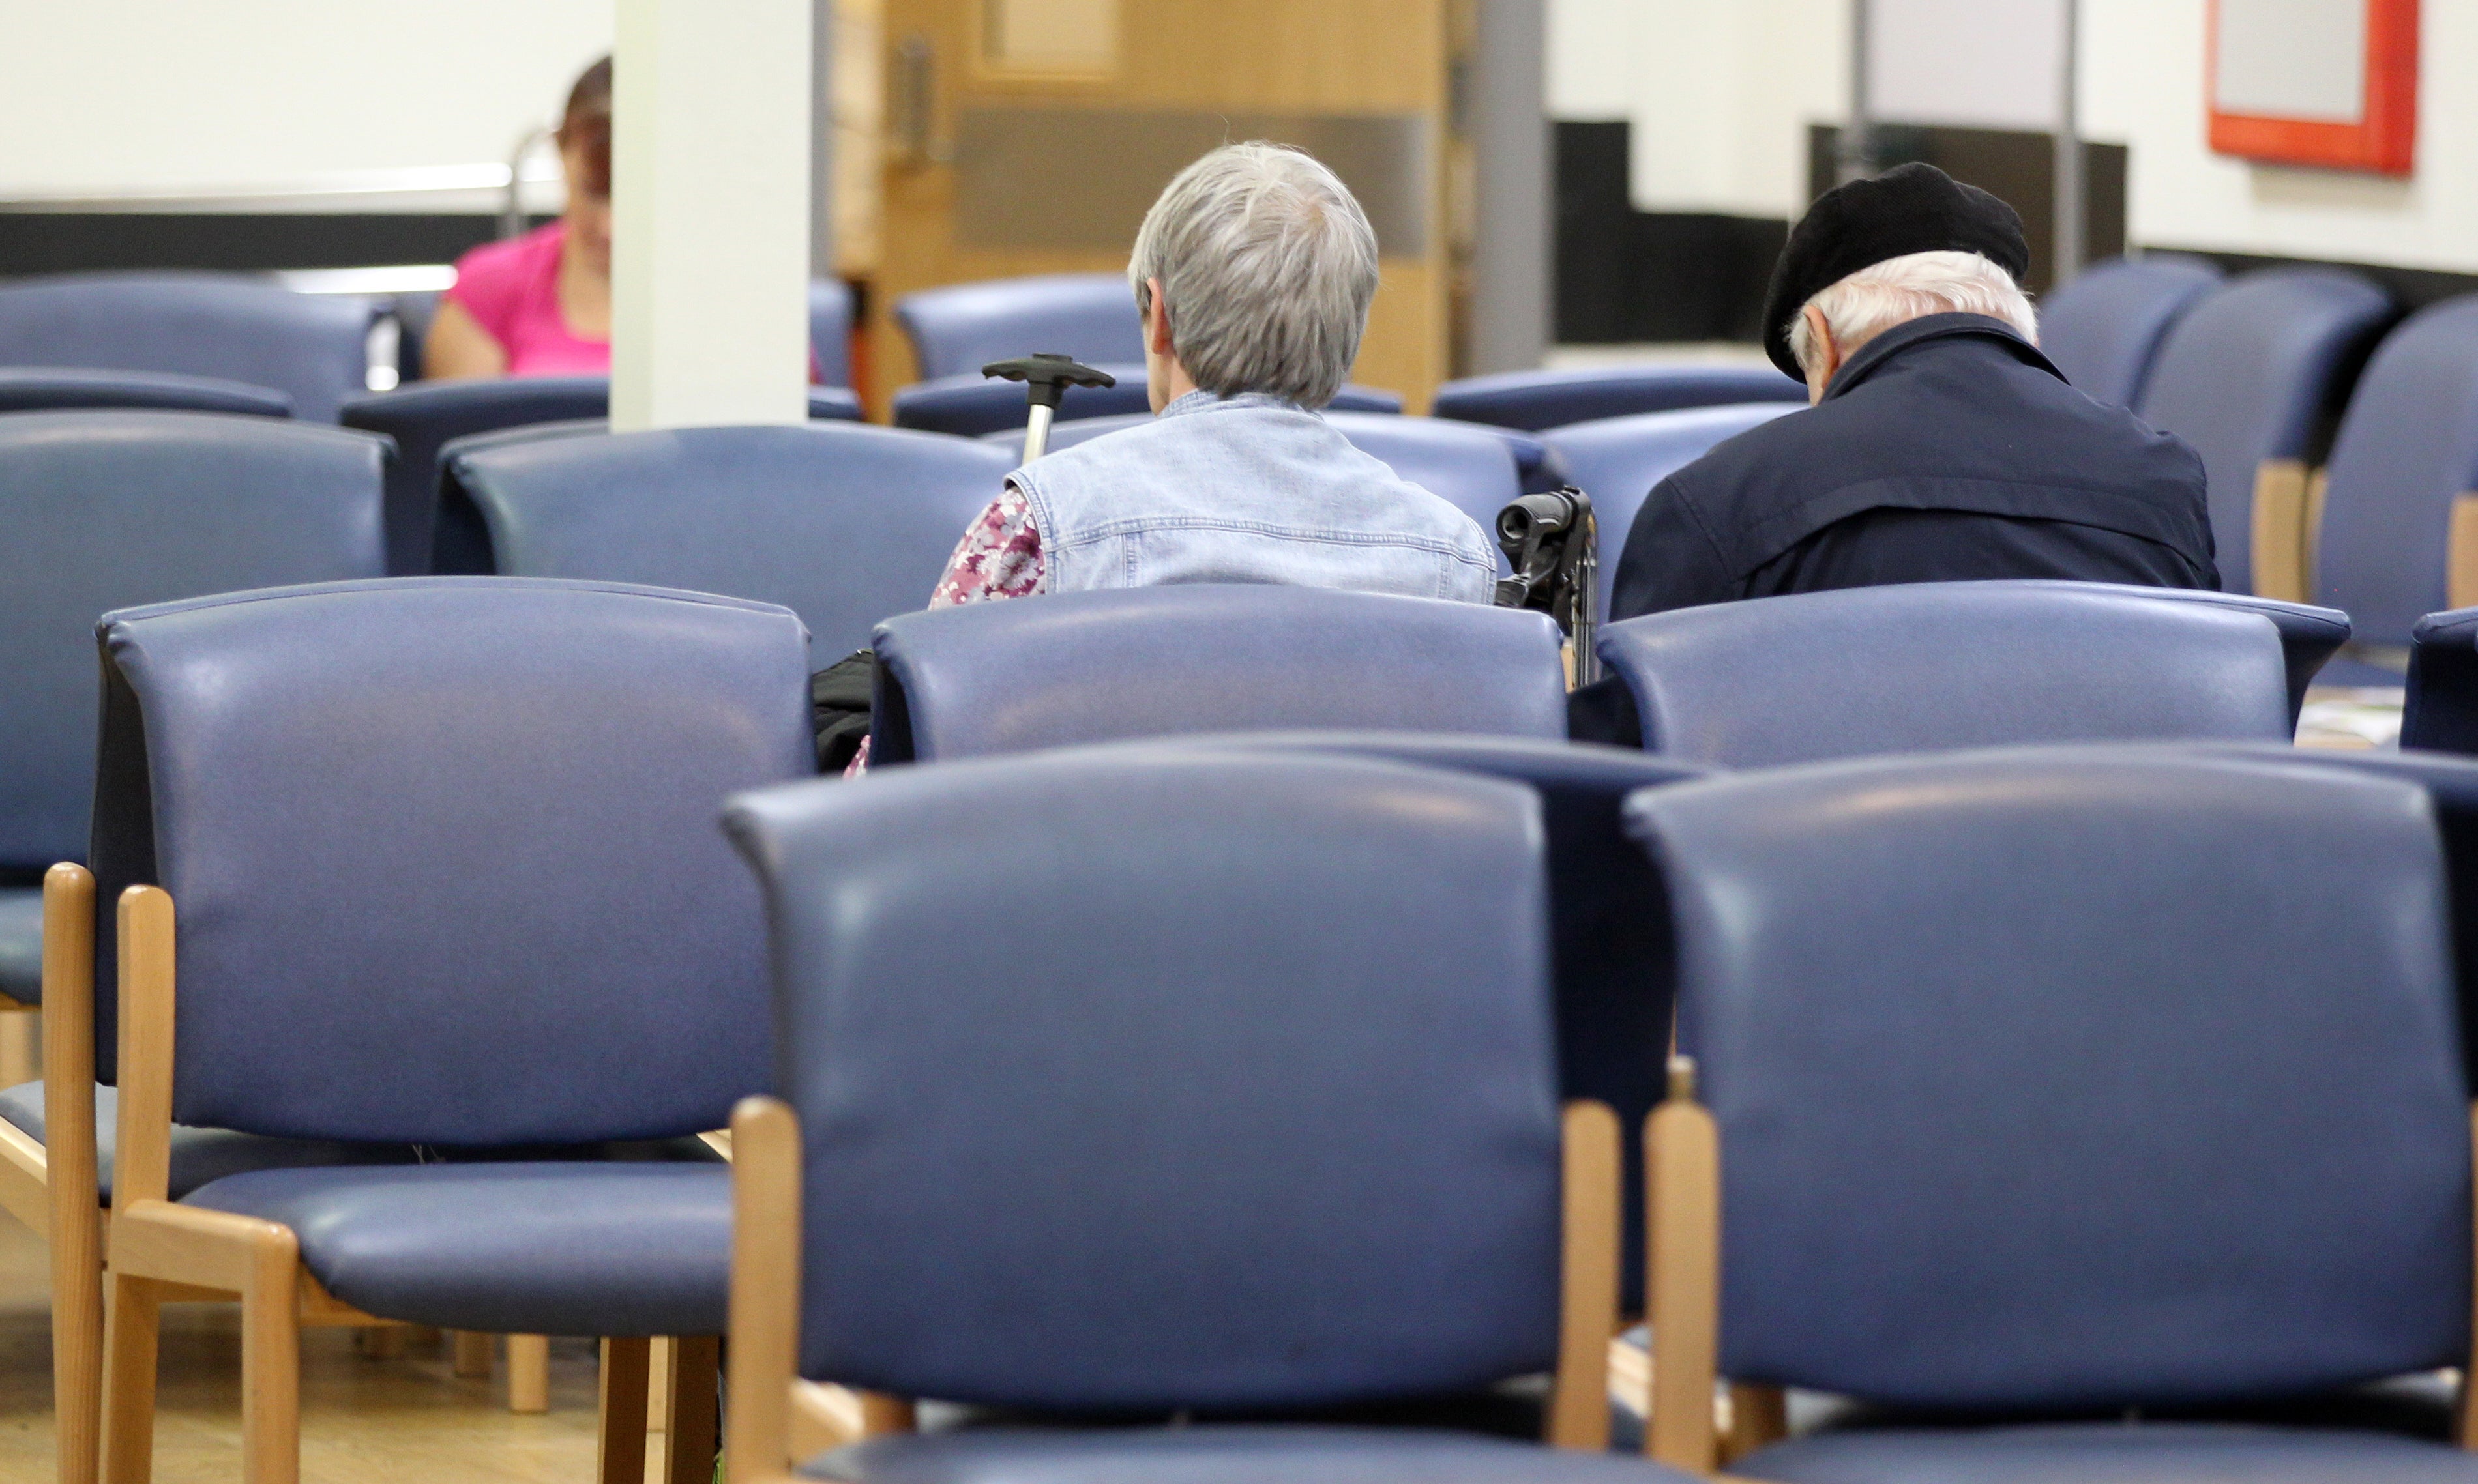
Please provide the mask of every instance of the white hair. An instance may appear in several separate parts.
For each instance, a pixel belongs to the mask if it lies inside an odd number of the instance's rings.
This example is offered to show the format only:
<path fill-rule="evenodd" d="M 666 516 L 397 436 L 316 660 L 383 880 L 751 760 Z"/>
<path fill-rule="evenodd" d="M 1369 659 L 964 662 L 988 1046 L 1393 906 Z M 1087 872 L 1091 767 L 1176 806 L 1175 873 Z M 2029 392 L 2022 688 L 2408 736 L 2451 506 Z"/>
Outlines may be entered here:
<path fill-rule="evenodd" d="M 2034 343 L 2037 341 L 2036 315 L 2028 297 L 2005 268 L 1977 252 L 1933 251 L 1905 255 L 1883 261 L 1840 279 L 1806 301 L 1822 314 L 1836 348 L 1845 359 L 1877 335 L 1906 321 L 1941 313 L 1968 313 L 2002 319 Z M 1790 350 L 1801 367 L 1813 373 L 1820 354 L 1803 309 L 1786 326 Z"/>
<path fill-rule="evenodd" d="M 1344 383 L 1354 362 L 1379 275 L 1376 236 L 1356 199 L 1328 168 L 1297 148 L 1253 141 L 1218 147 L 1180 171 L 1148 213 L 1138 233 L 1127 270 L 1141 312 L 1148 305 L 1148 280 L 1160 280 L 1176 356 L 1199 388 L 1225 396 L 1250 391 L 1274 393 L 1310 409 L 1326 406 Z"/>

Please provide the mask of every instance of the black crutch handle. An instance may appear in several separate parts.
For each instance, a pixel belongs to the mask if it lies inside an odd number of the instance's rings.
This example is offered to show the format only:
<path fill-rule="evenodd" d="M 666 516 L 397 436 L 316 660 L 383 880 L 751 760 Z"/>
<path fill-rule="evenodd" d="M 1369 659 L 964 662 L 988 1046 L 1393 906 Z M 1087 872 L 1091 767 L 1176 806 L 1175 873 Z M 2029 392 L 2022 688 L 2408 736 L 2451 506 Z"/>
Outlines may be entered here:
<path fill-rule="evenodd" d="M 983 376 L 1028 383 L 1029 404 L 1057 410 L 1068 386 L 1108 388 L 1116 386 L 1116 377 L 1105 371 L 1079 364 L 1066 355 L 1041 352 L 1027 357 L 992 363 L 982 367 Z"/>

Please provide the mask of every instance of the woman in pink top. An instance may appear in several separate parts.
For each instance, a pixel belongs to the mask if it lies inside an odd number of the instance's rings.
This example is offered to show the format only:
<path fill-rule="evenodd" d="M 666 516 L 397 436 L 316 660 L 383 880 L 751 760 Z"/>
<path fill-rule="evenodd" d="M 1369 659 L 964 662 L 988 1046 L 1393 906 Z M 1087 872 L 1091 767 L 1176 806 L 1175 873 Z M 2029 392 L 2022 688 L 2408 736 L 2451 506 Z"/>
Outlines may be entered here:
<path fill-rule="evenodd" d="M 610 207 L 612 63 L 607 57 L 587 69 L 571 90 L 557 137 L 567 186 L 567 205 L 561 219 L 519 237 L 475 248 L 458 261 L 456 282 L 442 299 L 426 336 L 424 375 L 439 378 L 609 373 L 610 365 Z"/>

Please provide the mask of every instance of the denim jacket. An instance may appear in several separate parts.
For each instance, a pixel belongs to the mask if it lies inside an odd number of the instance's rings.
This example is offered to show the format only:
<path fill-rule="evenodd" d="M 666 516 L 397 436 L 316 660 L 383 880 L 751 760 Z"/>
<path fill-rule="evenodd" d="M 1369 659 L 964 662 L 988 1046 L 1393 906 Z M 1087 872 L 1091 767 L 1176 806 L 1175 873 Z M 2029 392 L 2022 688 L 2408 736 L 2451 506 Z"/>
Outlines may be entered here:
<path fill-rule="evenodd" d="M 1152 420 L 1049 455 L 1013 473 L 1040 531 L 1049 592 L 1184 583 L 1285 584 L 1488 603 L 1494 596 L 1497 556 L 1478 524 L 1446 500 L 1398 477 L 1387 465 L 1354 447 L 1320 416 L 1269 394 L 1246 393 L 1223 399 L 1201 390 L 1179 397 Z"/>

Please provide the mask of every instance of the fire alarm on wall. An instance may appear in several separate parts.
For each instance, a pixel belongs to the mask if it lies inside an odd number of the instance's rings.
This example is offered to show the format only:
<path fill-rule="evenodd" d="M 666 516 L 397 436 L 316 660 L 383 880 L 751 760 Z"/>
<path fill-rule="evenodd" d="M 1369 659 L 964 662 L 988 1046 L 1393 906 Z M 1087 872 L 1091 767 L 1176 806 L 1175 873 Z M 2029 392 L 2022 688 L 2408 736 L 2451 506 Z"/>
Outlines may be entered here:
<path fill-rule="evenodd" d="M 2260 161 L 2405 175 L 2414 170 L 2420 16 L 2418 0 L 2212 0 L 2208 86 L 2211 147 L 2217 152 Z"/>

